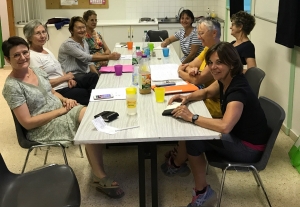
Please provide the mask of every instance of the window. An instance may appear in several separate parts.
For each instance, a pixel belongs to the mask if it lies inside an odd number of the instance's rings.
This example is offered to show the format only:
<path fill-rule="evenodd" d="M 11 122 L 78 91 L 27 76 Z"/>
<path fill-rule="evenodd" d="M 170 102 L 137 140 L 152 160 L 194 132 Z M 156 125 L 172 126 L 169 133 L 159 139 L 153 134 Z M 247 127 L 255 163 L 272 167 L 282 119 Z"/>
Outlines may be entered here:
<path fill-rule="evenodd" d="M 248 12 L 249 14 L 251 11 L 251 4 L 252 0 L 244 0 L 244 11 Z M 230 8 L 230 0 L 227 0 L 226 6 L 229 10 Z"/>

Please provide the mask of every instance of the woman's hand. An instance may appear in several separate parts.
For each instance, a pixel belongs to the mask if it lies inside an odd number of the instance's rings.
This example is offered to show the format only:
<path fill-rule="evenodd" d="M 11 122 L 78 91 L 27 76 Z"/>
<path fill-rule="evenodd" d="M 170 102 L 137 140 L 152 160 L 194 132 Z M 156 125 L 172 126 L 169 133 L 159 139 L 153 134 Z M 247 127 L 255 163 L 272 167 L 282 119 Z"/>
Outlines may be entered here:
<path fill-rule="evenodd" d="M 65 75 L 67 82 L 69 80 L 73 80 L 74 79 L 74 75 L 71 73 L 73 72 L 69 72 L 66 74 Z"/>
<path fill-rule="evenodd" d="M 184 71 L 185 72 L 187 67 L 188 67 L 189 64 L 181 64 L 178 68 L 178 73 L 180 71 Z"/>
<path fill-rule="evenodd" d="M 192 114 L 186 105 L 182 105 L 176 108 L 172 111 L 173 117 L 185 119 L 183 120 L 188 121 L 191 122 L 192 121 L 193 113 Z"/>
<path fill-rule="evenodd" d="M 163 41 L 161 44 L 161 48 L 162 46 L 163 48 L 168 46 L 168 43 L 165 41 L 167 40 Z"/>
<path fill-rule="evenodd" d="M 110 54 L 109 57 L 110 60 L 119 60 L 121 55 L 120 53 L 114 52 Z"/>
<path fill-rule="evenodd" d="M 72 99 L 64 98 L 62 104 L 63 102 L 63 106 L 68 110 L 70 110 L 74 107 L 78 105 L 77 101 Z"/>
<path fill-rule="evenodd" d="M 68 83 L 68 87 L 71 88 L 72 88 L 76 87 L 77 83 L 75 80 L 69 80 Z"/>
<path fill-rule="evenodd" d="M 172 104 L 174 101 L 181 102 L 181 104 L 186 104 L 188 102 L 187 98 L 189 97 L 187 96 L 180 95 L 176 95 L 174 96 L 169 100 L 168 105 Z"/>
<path fill-rule="evenodd" d="M 191 67 L 190 69 L 189 67 L 188 74 L 191 76 L 195 76 L 199 74 L 199 68 L 197 67 Z"/>

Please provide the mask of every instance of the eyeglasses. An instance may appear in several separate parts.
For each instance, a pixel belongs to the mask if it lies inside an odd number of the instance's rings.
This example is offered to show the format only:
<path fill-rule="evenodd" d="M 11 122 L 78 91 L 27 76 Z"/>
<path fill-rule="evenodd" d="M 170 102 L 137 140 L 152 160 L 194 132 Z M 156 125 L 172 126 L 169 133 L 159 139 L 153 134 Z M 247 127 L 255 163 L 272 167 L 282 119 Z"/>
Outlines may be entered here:
<path fill-rule="evenodd" d="M 209 30 L 204 31 L 206 32 L 198 32 L 198 34 L 200 37 L 204 37 L 202 36 Z"/>
<path fill-rule="evenodd" d="M 21 57 L 22 56 L 26 58 L 28 58 L 30 54 L 29 50 L 25 50 L 20 53 L 16 53 L 9 57 L 13 57 L 15 60 L 19 60 Z"/>
<path fill-rule="evenodd" d="M 34 35 L 39 36 L 37 37 L 41 37 L 43 34 L 43 36 L 46 35 L 47 35 L 47 31 L 43 30 L 45 31 L 35 33 Z"/>
<path fill-rule="evenodd" d="M 86 26 L 82 26 L 78 27 L 73 27 L 78 31 L 87 29 L 86 28 Z"/>

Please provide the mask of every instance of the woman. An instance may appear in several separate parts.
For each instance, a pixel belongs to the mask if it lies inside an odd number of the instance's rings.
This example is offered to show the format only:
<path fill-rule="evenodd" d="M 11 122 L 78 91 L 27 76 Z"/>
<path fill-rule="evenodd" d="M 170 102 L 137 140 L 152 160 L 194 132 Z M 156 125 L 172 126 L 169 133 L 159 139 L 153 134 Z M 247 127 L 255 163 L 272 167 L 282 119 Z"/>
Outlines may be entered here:
<path fill-rule="evenodd" d="M 182 64 L 188 63 L 194 60 L 194 58 L 198 56 L 201 51 L 203 50 L 203 45 L 202 47 L 201 42 L 197 37 L 197 31 L 196 27 L 191 26 L 194 22 L 194 17 L 193 13 L 189 10 L 183 10 L 180 14 L 179 19 L 180 17 L 180 22 L 183 27 L 183 28 L 170 37 L 166 39 L 161 43 L 161 47 L 167 47 L 167 45 L 171 44 L 171 43 L 179 40 L 182 52 L 184 55 L 181 59 Z"/>
<path fill-rule="evenodd" d="M 195 124 L 201 127 L 213 130 L 222 133 L 221 140 L 199 140 L 186 142 L 186 148 L 189 162 L 191 167 L 195 182 L 194 194 L 193 199 L 189 206 L 201 206 L 206 205 L 212 201 L 217 197 L 215 193 L 206 182 L 206 161 L 203 152 L 209 151 L 213 151 L 230 160 L 237 162 L 257 162 L 261 157 L 266 145 L 270 131 L 267 125 L 267 120 L 256 96 L 252 90 L 243 74 L 243 66 L 240 60 L 238 53 L 230 43 L 222 42 L 210 48 L 207 52 L 205 59 L 208 65 L 210 71 L 216 81 L 208 87 L 202 90 L 199 90 L 187 96 L 177 95 L 171 98 L 169 104 L 176 100 L 180 100 L 182 105 L 173 110 L 173 116 Z M 220 105 L 223 115 L 222 119 L 205 118 L 191 112 L 185 104 L 191 101 L 198 101 L 213 97 L 220 97 L 222 105 Z M 181 163 L 177 163 L 180 165 L 186 161 L 181 159 Z"/>
<path fill-rule="evenodd" d="M 82 17 L 76 16 L 71 18 L 69 25 L 69 29 L 71 36 L 67 40 L 63 42 L 59 49 L 58 59 L 65 73 L 71 72 L 73 73 L 78 84 L 86 87 L 92 83 L 96 82 L 93 87 L 94 88 L 90 87 L 91 89 L 95 88 L 97 82 L 99 77 L 98 72 L 95 67 L 94 63 L 91 61 L 98 61 L 106 59 L 110 56 L 115 60 L 119 59 L 120 56 L 113 54 L 108 55 L 104 55 L 96 53 L 91 55 L 89 52 L 89 47 L 85 39 L 86 29 L 86 23 Z"/>
<path fill-rule="evenodd" d="M 255 18 L 251 15 L 246 12 L 242 11 L 240 11 L 235 14 L 232 15 L 231 20 L 232 24 L 230 28 L 231 30 L 231 35 L 235 37 L 236 39 L 235 41 L 231 42 L 238 52 L 239 55 L 241 59 L 243 65 L 247 65 L 247 69 L 248 69 L 252 67 L 256 67 L 255 54 L 255 48 L 253 44 L 249 39 L 248 36 L 253 29 L 255 25 Z"/>
<path fill-rule="evenodd" d="M 178 75 L 184 80 L 192 83 L 202 88 L 208 87 L 215 80 L 209 70 L 205 60 L 205 55 L 209 48 L 216 44 L 220 42 L 221 31 L 220 24 L 216 19 L 210 18 L 202 18 L 198 25 L 198 37 L 201 41 L 205 48 L 198 57 L 188 64 L 183 64 L 179 66 L 178 71 Z M 186 148 L 185 141 L 179 141 L 177 147 L 170 151 L 165 154 L 166 162 L 160 166 L 165 175 L 169 176 L 173 176 L 173 166 L 177 166 L 181 176 L 185 176 L 189 174 L 190 170 L 184 162 L 182 165 L 177 165 L 173 163 L 179 163 L 177 154 L 184 155 L 187 159 L 186 152 Z M 203 100 L 205 104 L 213 118 L 222 118 L 222 113 L 220 107 L 220 98 L 210 98 Z"/>
<path fill-rule="evenodd" d="M 103 60 L 98 61 L 94 61 L 95 66 L 98 72 L 102 65 L 103 66 L 107 66 L 108 62 L 108 60 L 114 60 L 115 56 L 118 60 L 120 58 L 120 54 L 115 52 L 111 53 L 111 52 L 103 39 L 103 38 L 100 33 L 100 32 L 95 31 L 95 29 L 97 25 L 97 15 L 95 11 L 91 10 L 87 10 L 83 15 L 83 18 L 86 22 L 86 32 L 85 39 L 87 42 L 89 46 L 89 50 L 90 54 L 94 54 L 96 53 L 104 58 L 103 59 Z"/>
<path fill-rule="evenodd" d="M 51 88 L 46 72 L 38 68 L 33 68 L 29 67 L 30 58 L 29 45 L 25 40 L 19 37 L 11 37 L 3 42 L 2 49 L 6 61 L 11 64 L 12 70 L 6 80 L 2 93 L 9 106 L 22 126 L 27 130 L 27 139 L 42 143 L 54 143 L 52 142 L 68 143 L 72 142 L 78 127 L 87 108 L 77 104 L 76 100 L 69 99 L 63 96 Z M 102 149 L 102 145 L 92 145 L 90 144 L 85 146 L 88 159 L 93 171 L 94 177 L 93 184 L 97 186 L 97 189 L 112 197 L 117 198 L 122 197 L 124 194 L 117 183 L 107 176 L 103 168 Z"/>
<path fill-rule="evenodd" d="M 46 29 L 42 23 L 37 20 L 32 20 L 24 26 L 23 31 L 25 37 L 30 46 L 30 66 L 34 68 L 34 67 L 38 67 L 42 69 L 49 75 L 50 83 L 53 89 L 60 94 L 65 97 L 76 100 L 79 103 L 83 105 L 88 105 L 91 91 L 84 88 L 79 88 L 76 81 L 74 80 L 74 76 L 72 72 L 64 73 L 59 62 L 57 60 L 51 51 L 43 47 L 46 42 L 48 38 L 48 34 Z"/>

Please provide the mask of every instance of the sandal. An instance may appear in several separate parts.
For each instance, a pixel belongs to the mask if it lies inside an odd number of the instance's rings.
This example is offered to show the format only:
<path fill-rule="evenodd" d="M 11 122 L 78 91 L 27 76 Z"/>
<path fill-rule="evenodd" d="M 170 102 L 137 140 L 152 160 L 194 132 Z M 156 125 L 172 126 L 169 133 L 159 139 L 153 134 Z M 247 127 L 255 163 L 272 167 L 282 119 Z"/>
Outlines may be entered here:
<path fill-rule="evenodd" d="M 115 186 L 111 184 L 116 181 L 113 180 L 113 179 L 107 176 L 102 178 L 101 179 L 95 176 L 93 176 L 93 186 L 95 186 L 97 190 L 103 193 L 112 198 L 119 198 L 123 197 L 125 193 L 123 191 L 118 185 Z"/>

